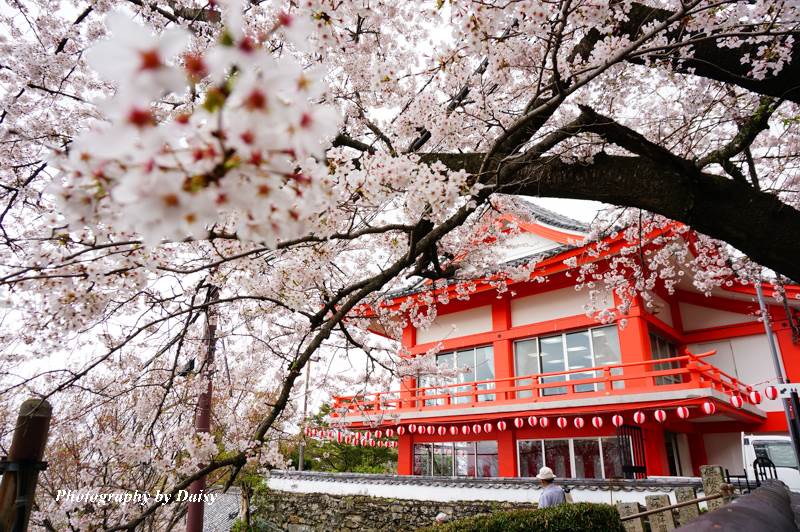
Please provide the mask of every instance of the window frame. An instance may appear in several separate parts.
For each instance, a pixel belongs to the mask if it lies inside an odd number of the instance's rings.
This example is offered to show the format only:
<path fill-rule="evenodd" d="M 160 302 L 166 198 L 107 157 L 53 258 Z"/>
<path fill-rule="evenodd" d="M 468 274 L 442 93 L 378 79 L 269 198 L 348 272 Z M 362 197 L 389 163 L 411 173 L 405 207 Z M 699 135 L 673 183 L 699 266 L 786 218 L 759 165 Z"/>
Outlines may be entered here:
<path fill-rule="evenodd" d="M 517 478 L 535 478 L 533 477 L 524 477 L 521 475 L 520 444 L 523 442 L 538 442 L 540 445 L 540 451 L 544 466 L 548 467 L 545 459 L 546 455 L 545 451 L 544 442 L 549 441 L 567 440 L 569 447 L 570 471 L 570 478 L 575 479 L 576 475 L 574 440 L 593 440 L 598 442 L 598 449 L 600 461 L 600 470 L 602 474 L 600 478 L 606 480 L 605 461 L 603 447 L 603 439 L 617 439 L 617 436 L 597 436 L 595 437 L 554 438 L 524 438 L 516 440 Z M 631 451 L 631 461 L 634 458 L 633 453 L 632 446 L 628 446 Z M 590 478 L 588 477 L 579 477 L 581 478 Z"/>
<path fill-rule="evenodd" d="M 652 330 L 648 330 L 648 339 L 650 344 L 651 356 L 651 360 L 659 360 L 672 358 L 678 356 L 678 347 L 676 343 L 669 340 L 662 335 Z M 653 381 L 654 385 L 659 386 L 678 384 L 683 382 L 681 375 L 666 375 L 654 377 Z M 673 361 L 652 365 L 653 371 L 672 369 L 680 369 L 680 362 Z M 663 343 L 666 347 L 667 351 L 667 356 L 662 356 L 659 343 Z M 654 341 L 659 350 L 658 356 L 656 356 L 656 351 L 653 349 L 654 345 Z"/>
<path fill-rule="evenodd" d="M 609 366 L 614 364 L 605 364 L 598 366 L 596 357 L 595 338 L 593 331 L 601 329 L 615 329 L 620 361 L 616 364 L 622 363 L 622 351 L 619 342 L 619 333 L 617 323 L 608 325 L 601 325 L 585 328 L 562 331 L 558 333 L 542 335 L 517 339 L 513 341 L 513 365 L 515 381 L 515 385 L 519 386 L 518 381 L 533 381 L 541 378 L 542 368 L 542 351 L 540 342 L 542 338 L 550 338 L 561 337 L 562 360 L 565 371 L 569 371 L 569 354 L 567 350 L 567 335 L 575 333 L 586 332 L 588 336 L 592 368 Z M 536 355 L 539 374 L 524 376 L 517 375 L 517 344 L 529 341 L 536 341 Z M 576 391 L 575 393 L 582 393 L 604 391 L 598 387 L 599 382 L 584 386 L 592 386 L 591 390 Z M 613 382 L 612 389 L 624 389 L 624 382 Z M 564 375 L 564 382 L 581 379 L 572 379 L 573 374 Z M 547 396 L 568 394 L 567 390 L 562 393 L 551 393 Z M 539 397 L 545 396 L 542 389 L 537 392 Z M 556 387 L 551 390 L 557 390 L 561 387 Z M 593 373 L 591 370 L 584 373 Z M 573 375 L 580 375 L 579 372 Z"/>
<path fill-rule="evenodd" d="M 490 364 L 492 373 L 495 377 L 494 356 L 494 349 L 493 344 L 480 344 L 451 350 L 436 354 L 436 368 L 443 368 L 439 364 L 440 358 L 451 357 L 451 366 L 445 369 L 454 370 L 458 368 L 457 363 L 459 353 L 472 352 L 472 364 L 471 369 L 474 380 L 459 382 L 457 373 L 453 379 L 442 379 L 436 375 L 418 373 L 416 377 L 418 388 L 425 388 L 433 386 L 442 388 L 438 393 L 447 393 L 451 396 L 450 405 L 465 404 L 471 402 L 468 396 L 452 398 L 452 394 L 459 392 L 462 387 L 468 386 L 472 383 L 488 379 L 477 379 L 478 350 L 488 349 L 491 354 Z M 444 398 L 438 399 L 424 399 L 424 406 L 441 406 L 445 405 Z M 478 402 L 490 401 L 494 400 L 496 394 L 478 394 Z M 479 389 L 491 390 L 495 387 L 493 382 Z M 423 379 L 429 379 L 435 382 L 422 384 Z M 452 382 L 444 382 L 446 380 Z"/>
<path fill-rule="evenodd" d="M 496 451 L 492 454 L 485 453 L 480 453 L 480 456 L 495 456 L 498 469 L 499 467 L 499 446 L 497 440 L 472 440 L 470 441 L 432 442 L 421 442 L 413 444 L 412 457 L 416 457 L 418 447 L 425 447 L 426 451 L 424 455 L 429 457 L 429 465 L 427 473 L 420 475 L 415 474 L 412 476 L 426 476 L 430 477 L 442 475 L 433 475 L 435 464 L 435 445 L 446 447 L 449 451 L 451 470 L 450 475 L 443 475 L 453 478 L 493 478 L 479 476 L 478 461 L 479 454 L 478 449 L 478 443 L 493 443 Z M 471 465 L 476 474 L 472 476 L 457 475 L 456 444 L 467 444 L 471 449 L 471 453 L 467 455 L 471 457 Z"/>

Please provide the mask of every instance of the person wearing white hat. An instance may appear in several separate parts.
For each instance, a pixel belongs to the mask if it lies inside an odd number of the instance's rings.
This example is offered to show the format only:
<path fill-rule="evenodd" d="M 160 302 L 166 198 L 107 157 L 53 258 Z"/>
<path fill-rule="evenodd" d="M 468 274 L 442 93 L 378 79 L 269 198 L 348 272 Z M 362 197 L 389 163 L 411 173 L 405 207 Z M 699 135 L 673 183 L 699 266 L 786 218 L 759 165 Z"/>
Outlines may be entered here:
<path fill-rule="evenodd" d="M 566 501 L 565 493 L 561 487 L 554 484 L 555 475 L 550 467 L 542 467 L 535 478 L 539 479 L 543 489 L 538 502 L 538 508 L 545 508 L 565 503 Z"/>

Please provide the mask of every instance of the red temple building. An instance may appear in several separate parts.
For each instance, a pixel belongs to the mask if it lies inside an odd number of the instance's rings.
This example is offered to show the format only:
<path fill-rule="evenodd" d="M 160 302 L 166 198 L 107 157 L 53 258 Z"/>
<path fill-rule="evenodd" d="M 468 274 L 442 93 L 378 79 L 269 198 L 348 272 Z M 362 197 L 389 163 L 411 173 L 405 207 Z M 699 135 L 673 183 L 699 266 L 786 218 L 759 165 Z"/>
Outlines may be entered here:
<path fill-rule="evenodd" d="M 705 296 L 694 288 L 688 274 L 672 295 L 656 287 L 655 308 L 649 308 L 637 299 L 628 313 L 605 325 L 586 313 L 587 292 L 575 289 L 574 269 L 565 265 L 566 259 L 606 261 L 623 247 L 621 237 L 607 239 L 607 251 L 596 257 L 574 243 L 583 240 L 586 226 L 533 205 L 529 221 L 518 221 L 524 232 L 517 237 L 517 258 L 540 257 L 534 275 L 544 277 L 548 282 L 518 282 L 501 295 L 492 284 L 479 282 L 468 301 L 451 296 L 447 305 L 438 305 L 436 320 L 426 329 L 405 325 L 402 342 L 408 357 L 422 355 L 441 342 L 436 366 L 454 370 L 451 377 L 424 375 L 403 379 L 397 389 L 334 399 L 334 410 L 352 430 L 391 427 L 399 436 L 398 474 L 493 477 L 532 477 L 546 464 L 561 478 L 641 478 L 649 476 L 694 476 L 703 464 L 719 464 L 739 474 L 742 470 L 742 433 L 788 433 L 782 401 L 763 397 L 766 386 L 778 382 L 753 286 L 737 284 Z M 786 286 L 787 306 L 775 299 L 772 286 L 764 283 L 773 332 L 788 381 L 800 383 L 800 346 L 791 333 L 799 287 Z M 413 288 L 393 296 L 390 305 L 400 308 L 422 291 Z M 752 390 L 760 391 L 764 400 L 750 400 Z M 741 407 L 731 402 L 732 395 L 743 399 Z M 683 236 L 690 247 L 692 232 Z M 609 293 L 608 307 L 615 306 Z"/>

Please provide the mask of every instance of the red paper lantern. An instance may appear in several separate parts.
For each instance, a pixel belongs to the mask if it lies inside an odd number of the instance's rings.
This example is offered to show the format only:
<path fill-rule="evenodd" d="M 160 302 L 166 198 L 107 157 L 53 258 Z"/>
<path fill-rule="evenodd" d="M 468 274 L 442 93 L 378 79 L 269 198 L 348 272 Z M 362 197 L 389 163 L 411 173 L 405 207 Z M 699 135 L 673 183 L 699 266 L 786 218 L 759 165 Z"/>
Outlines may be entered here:
<path fill-rule="evenodd" d="M 437 430 L 438 435 L 441 436 L 445 436 L 447 433 L 447 429 L 443 426 L 439 426 Z"/>
<path fill-rule="evenodd" d="M 501 420 L 497 422 L 497 429 L 500 431 L 505 431 L 507 427 L 507 425 L 505 421 Z"/>
<path fill-rule="evenodd" d="M 383 435 L 383 432 L 380 430 L 376 430 L 374 434 L 374 437 L 377 439 L 381 439 Z"/>
<path fill-rule="evenodd" d="M 523 428 L 524 424 L 524 420 L 521 418 L 515 418 L 514 420 L 514 424 L 515 428 L 519 429 Z"/>
<path fill-rule="evenodd" d="M 488 422 L 483 425 L 483 429 L 486 434 L 491 433 L 493 429 L 493 427 L 491 423 Z"/>
<path fill-rule="evenodd" d="M 369 439 L 369 446 L 371 447 L 375 447 L 376 445 L 376 441 L 371 439 L 370 441 Z"/>
<path fill-rule="evenodd" d="M 752 390 L 749 394 L 749 398 L 751 403 L 755 405 L 757 405 L 761 403 L 762 399 L 761 393 L 756 390 Z"/>
<path fill-rule="evenodd" d="M 598 429 L 602 428 L 603 424 L 603 418 L 599 416 L 594 416 L 591 421 L 594 428 Z"/>
<path fill-rule="evenodd" d="M 657 422 L 661 423 L 665 422 L 667 415 L 666 417 L 666 412 L 663 410 L 659 409 L 654 412 L 654 417 Z"/>
<path fill-rule="evenodd" d="M 431 425 L 426 428 L 426 431 L 428 435 L 434 435 L 434 434 L 436 431 L 435 427 Z"/>
<path fill-rule="evenodd" d="M 336 434 L 336 439 L 337 443 L 342 443 L 343 439 L 343 435 L 341 431 L 337 431 Z"/>
<path fill-rule="evenodd" d="M 645 422 L 646 418 L 644 412 L 640 411 L 636 411 L 633 416 L 633 421 L 637 424 L 642 424 Z"/>
<path fill-rule="evenodd" d="M 568 423 L 565 417 L 558 417 L 556 423 L 559 429 L 564 429 L 567 425 Z"/>
<path fill-rule="evenodd" d="M 702 411 L 707 415 L 712 415 L 715 413 L 716 409 L 714 403 L 707 401 L 702 404 Z"/>
<path fill-rule="evenodd" d="M 368 440 L 372 439 L 372 435 L 371 431 L 368 430 L 364 432 L 364 438 Z"/>
<path fill-rule="evenodd" d="M 482 428 L 480 424 L 475 424 L 472 426 L 472 430 L 475 435 L 479 434 L 482 432 Z"/>
<path fill-rule="evenodd" d="M 732 395 L 730 398 L 730 404 L 737 409 L 742 408 L 743 404 L 743 400 L 741 396 L 739 395 Z"/>
<path fill-rule="evenodd" d="M 398 436 L 401 436 L 405 434 L 405 427 L 401 426 L 398 426 L 397 428 L 397 432 Z"/>
<path fill-rule="evenodd" d="M 767 398 L 771 400 L 774 400 L 778 398 L 778 391 L 777 387 L 770 385 L 766 387 L 765 386 L 764 392 Z"/>
<path fill-rule="evenodd" d="M 462 425 L 461 430 L 462 435 L 469 435 L 470 433 L 470 427 L 467 425 Z"/>
<path fill-rule="evenodd" d="M 679 418 L 682 419 L 687 419 L 689 416 L 689 410 L 687 407 L 682 406 L 678 407 L 677 406 L 676 412 Z"/>
<path fill-rule="evenodd" d="M 574 427 L 577 429 L 582 429 L 584 426 L 584 419 L 581 417 L 575 417 L 573 421 Z"/>
<path fill-rule="evenodd" d="M 539 427 L 546 429 L 549 425 L 549 419 L 546 417 L 542 417 L 538 418 Z"/>
<path fill-rule="evenodd" d="M 390 428 L 387 428 L 386 432 L 386 436 L 389 438 L 393 437 L 395 433 L 394 429 Z"/>
<path fill-rule="evenodd" d="M 527 421 L 530 427 L 532 427 L 532 428 L 537 426 L 538 420 L 536 416 L 529 416 L 527 419 Z"/>
<path fill-rule="evenodd" d="M 452 436 L 456 436 L 459 434 L 459 430 L 458 427 L 454 426 L 449 427 L 449 431 Z"/>
<path fill-rule="evenodd" d="M 417 430 L 417 426 L 414 424 L 409 424 L 408 426 L 408 430 L 410 434 L 414 434 Z"/>
<path fill-rule="evenodd" d="M 352 438 L 349 435 L 344 438 L 344 443 L 350 446 Z"/>
<path fill-rule="evenodd" d="M 611 420 L 614 427 L 620 427 L 624 424 L 624 420 L 622 416 L 618 414 L 612 416 Z"/>

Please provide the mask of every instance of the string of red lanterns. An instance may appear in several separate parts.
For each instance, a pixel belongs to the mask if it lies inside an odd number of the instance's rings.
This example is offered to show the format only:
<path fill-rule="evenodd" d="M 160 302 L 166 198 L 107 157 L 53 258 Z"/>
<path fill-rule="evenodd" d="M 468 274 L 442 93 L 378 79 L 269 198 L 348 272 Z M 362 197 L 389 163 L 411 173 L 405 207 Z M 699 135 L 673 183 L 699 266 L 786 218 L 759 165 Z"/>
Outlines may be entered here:
<path fill-rule="evenodd" d="M 306 427 L 306 435 L 324 440 L 334 440 L 341 443 L 374 447 L 398 447 L 398 441 L 391 438 L 404 436 L 407 432 L 411 434 L 447 436 L 460 436 L 490 434 L 495 430 L 502 432 L 506 431 L 510 425 L 504 420 L 458 425 L 453 424 L 435 425 L 431 424 L 427 425 L 412 423 L 380 429 L 352 432 Z M 746 401 L 753 405 L 759 405 L 765 397 L 770 400 L 777 400 L 779 393 L 777 387 L 769 385 L 763 388 L 763 394 L 758 390 L 751 388 L 745 397 L 737 393 L 730 396 L 729 401 L 730 405 L 737 409 L 743 408 Z M 531 415 L 526 418 L 517 417 L 510 421 L 516 429 L 531 428 L 548 428 L 551 420 L 546 416 Z M 713 401 L 704 401 L 698 409 L 705 415 L 715 415 L 717 408 Z M 665 423 L 668 417 L 668 411 L 664 409 L 655 409 L 652 413 L 653 419 L 660 424 Z M 646 423 L 647 416 L 644 410 L 636 410 L 629 420 L 638 425 Z M 684 420 L 690 418 L 690 409 L 685 406 L 677 406 L 674 411 L 679 419 Z M 625 417 L 618 413 L 611 416 L 610 420 L 612 425 L 618 428 L 625 424 Z M 571 424 L 566 416 L 557 416 L 554 424 L 560 429 L 565 429 Z M 591 426 L 596 429 L 601 429 L 604 425 L 604 418 L 599 415 L 591 416 Z M 572 426 L 579 430 L 585 428 L 585 419 L 581 416 L 572 416 Z"/>

